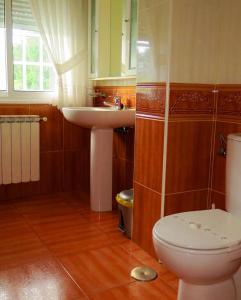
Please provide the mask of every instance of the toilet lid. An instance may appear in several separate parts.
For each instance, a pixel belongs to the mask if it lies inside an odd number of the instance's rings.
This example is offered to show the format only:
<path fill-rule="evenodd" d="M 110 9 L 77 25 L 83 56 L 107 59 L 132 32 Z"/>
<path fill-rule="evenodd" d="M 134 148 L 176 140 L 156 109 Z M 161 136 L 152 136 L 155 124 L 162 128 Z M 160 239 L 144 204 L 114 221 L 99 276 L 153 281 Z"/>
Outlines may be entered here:
<path fill-rule="evenodd" d="M 155 225 L 153 229 L 153 233 L 156 238 L 164 241 L 175 246 L 189 249 L 204 250 L 211 250 L 227 248 L 241 244 L 241 220 L 226 212 L 218 209 L 195 211 L 176 214 L 165 217 L 159 220 Z"/>

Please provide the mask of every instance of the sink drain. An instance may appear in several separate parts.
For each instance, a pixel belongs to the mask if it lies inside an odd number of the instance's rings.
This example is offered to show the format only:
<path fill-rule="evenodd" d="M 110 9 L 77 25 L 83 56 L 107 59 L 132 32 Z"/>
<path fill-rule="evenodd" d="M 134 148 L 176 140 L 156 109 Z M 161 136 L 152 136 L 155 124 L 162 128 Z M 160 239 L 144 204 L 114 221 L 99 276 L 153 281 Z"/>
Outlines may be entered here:
<path fill-rule="evenodd" d="M 139 281 L 149 281 L 153 280 L 157 278 L 157 274 L 156 271 L 151 268 L 147 267 L 135 267 L 131 272 L 131 277 Z"/>

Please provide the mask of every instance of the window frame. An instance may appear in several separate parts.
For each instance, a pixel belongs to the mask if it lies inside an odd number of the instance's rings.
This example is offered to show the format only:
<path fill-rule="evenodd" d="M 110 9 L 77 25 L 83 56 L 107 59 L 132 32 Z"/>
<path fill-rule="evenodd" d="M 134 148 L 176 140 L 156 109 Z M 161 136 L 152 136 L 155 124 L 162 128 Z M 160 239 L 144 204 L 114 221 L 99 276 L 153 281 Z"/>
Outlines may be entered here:
<path fill-rule="evenodd" d="M 16 103 L 31 104 L 36 103 L 49 103 L 56 95 L 58 91 L 24 91 L 14 90 L 14 66 L 13 51 L 12 28 L 13 30 L 12 21 L 12 0 L 4 0 L 5 14 L 4 13 L 5 20 L 5 30 L 6 52 L 6 59 L 5 57 L 7 74 L 6 79 L 6 90 L 0 90 L 0 104 L 9 103 L 13 104 Z"/>

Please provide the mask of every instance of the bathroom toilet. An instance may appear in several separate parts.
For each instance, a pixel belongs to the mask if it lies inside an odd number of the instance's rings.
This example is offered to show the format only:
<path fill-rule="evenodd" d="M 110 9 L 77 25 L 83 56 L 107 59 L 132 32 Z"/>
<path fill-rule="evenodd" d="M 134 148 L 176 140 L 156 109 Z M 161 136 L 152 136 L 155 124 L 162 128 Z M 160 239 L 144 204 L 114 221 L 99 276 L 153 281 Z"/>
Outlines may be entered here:
<path fill-rule="evenodd" d="M 241 134 L 233 134 L 228 136 L 226 175 L 226 206 L 227 212 L 219 209 L 195 211 L 180 213 L 164 217 L 155 223 L 153 230 L 153 240 L 154 246 L 157 256 L 171 271 L 177 275 L 179 279 L 178 300 L 241 300 L 241 195 Z"/>

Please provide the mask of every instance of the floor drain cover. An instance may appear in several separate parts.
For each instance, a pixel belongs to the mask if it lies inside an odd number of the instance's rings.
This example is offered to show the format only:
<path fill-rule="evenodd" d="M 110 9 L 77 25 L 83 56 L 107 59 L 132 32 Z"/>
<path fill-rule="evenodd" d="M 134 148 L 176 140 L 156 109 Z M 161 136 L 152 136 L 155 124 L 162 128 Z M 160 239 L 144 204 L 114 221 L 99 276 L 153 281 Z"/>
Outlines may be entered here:
<path fill-rule="evenodd" d="M 131 277 L 139 281 L 150 281 L 155 279 L 156 277 L 157 279 L 157 275 L 156 271 L 151 268 L 147 267 L 135 267 L 131 272 Z"/>

